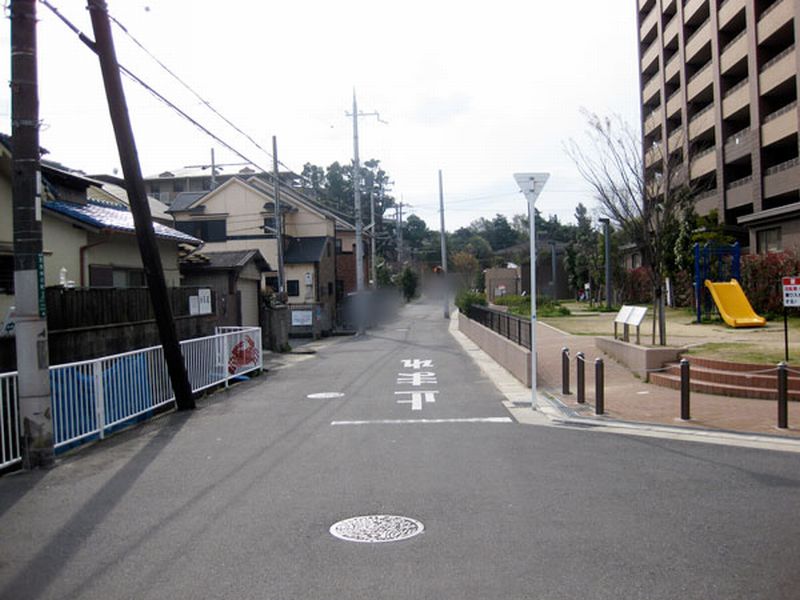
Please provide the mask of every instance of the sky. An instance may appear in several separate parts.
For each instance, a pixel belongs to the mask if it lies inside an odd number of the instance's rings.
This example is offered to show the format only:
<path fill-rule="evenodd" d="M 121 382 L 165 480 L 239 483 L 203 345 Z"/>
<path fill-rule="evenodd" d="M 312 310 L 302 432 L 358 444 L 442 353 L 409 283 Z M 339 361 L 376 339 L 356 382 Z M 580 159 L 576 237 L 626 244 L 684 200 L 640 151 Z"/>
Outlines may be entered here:
<path fill-rule="evenodd" d="M 378 158 L 394 182 L 393 194 L 431 227 L 438 230 L 438 170 L 443 171 L 446 229 L 452 231 L 480 218 L 526 213 L 526 204 L 513 179 L 514 172 L 549 172 L 551 176 L 535 206 L 544 214 L 571 223 L 578 202 L 594 207 L 593 197 L 563 147 L 570 139 L 581 140 L 587 127 L 582 108 L 603 115 L 617 114 L 635 126 L 640 121 L 634 0 L 498 1 L 488 4 L 446 0 L 261 2 L 238 0 L 108 0 L 109 12 L 145 47 L 230 121 L 270 152 L 276 135 L 280 162 L 299 173 L 306 162 L 324 166 L 336 161 L 348 163 L 353 157 L 352 99 L 355 88 L 360 112 L 379 112 L 382 121 L 368 115 L 359 119 L 360 159 Z M 40 2 L 38 15 L 41 145 L 49 151 L 48 158 L 88 173 L 113 173 L 120 168 L 97 58 Z M 205 135 L 130 80 L 124 84 L 144 175 L 210 162 L 212 147 L 218 163 L 240 163 L 243 159 Z M 272 157 L 233 130 L 170 76 L 117 27 L 113 30 L 119 61 L 258 166 L 271 170 Z M 83 1 L 49 0 L 61 13 L 92 39 L 91 22 Z M 0 91 L 0 130 L 10 134 L 10 90 L 4 85 Z M 3 20 L 0 47 L 10 49 L 9 19 Z M 10 80 L 9 50 L 0 77 Z"/>

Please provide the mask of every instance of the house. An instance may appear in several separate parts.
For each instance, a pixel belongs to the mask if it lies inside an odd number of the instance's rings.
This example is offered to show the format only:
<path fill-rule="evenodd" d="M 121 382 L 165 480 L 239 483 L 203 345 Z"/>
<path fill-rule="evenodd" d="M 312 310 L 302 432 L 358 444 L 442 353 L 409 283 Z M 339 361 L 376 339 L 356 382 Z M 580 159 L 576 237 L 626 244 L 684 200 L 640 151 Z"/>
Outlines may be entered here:
<path fill-rule="evenodd" d="M 261 285 L 274 288 L 277 276 L 278 252 L 276 230 L 277 222 L 272 188 L 255 179 L 246 181 L 234 176 L 214 190 L 206 192 L 184 192 L 176 196 L 169 211 L 175 217 L 175 228 L 187 234 L 205 240 L 204 252 L 224 252 L 258 250 L 273 270 L 265 273 Z M 329 332 L 333 329 L 336 304 L 335 288 L 336 276 L 335 244 L 336 220 L 317 206 L 285 188 L 287 192 L 281 195 L 281 217 L 284 241 L 285 289 L 289 306 L 312 312 L 320 332 Z"/>
<path fill-rule="evenodd" d="M 223 326 L 251 326 L 258 327 L 260 323 L 260 285 L 263 273 L 273 270 L 258 249 L 248 250 L 220 251 L 215 252 L 207 251 L 191 255 L 182 261 L 180 267 L 184 285 L 191 287 L 208 287 L 214 289 L 217 305 L 218 325 Z"/>
<path fill-rule="evenodd" d="M 102 183 L 54 163 L 43 160 L 41 167 L 43 185 L 42 226 L 45 279 L 45 286 L 54 286 L 68 281 L 79 287 L 138 287 L 146 285 L 136 237 L 132 214 L 118 203 L 90 200 L 87 196 L 87 189 Z M 177 287 L 181 284 L 178 260 L 181 245 L 196 247 L 202 243 L 200 239 L 159 223 L 153 223 L 167 286 Z M 8 218 L 0 221 L 0 318 L 4 317 L 14 304 L 13 235 L 13 220 Z M 10 136 L 0 135 L 0 214 L 12 215 L 12 161 Z"/>

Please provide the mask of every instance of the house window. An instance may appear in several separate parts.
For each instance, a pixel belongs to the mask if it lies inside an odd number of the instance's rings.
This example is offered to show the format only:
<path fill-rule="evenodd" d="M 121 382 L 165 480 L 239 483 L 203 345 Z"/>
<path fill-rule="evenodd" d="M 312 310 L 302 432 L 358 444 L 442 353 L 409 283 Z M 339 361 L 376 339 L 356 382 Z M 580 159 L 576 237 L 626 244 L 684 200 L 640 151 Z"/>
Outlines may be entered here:
<path fill-rule="evenodd" d="M 636 269 L 642 266 L 641 255 L 637 253 L 633 253 L 631 257 L 631 267 L 632 269 Z"/>
<path fill-rule="evenodd" d="M 342 240 L 337 238 L 335 241 L 335 250 L 336 254 L 341 254 L 342 252 Z"/>
<path fill-rule="evenodd" d="M 299 284 L 299 280 L 287 280 L 287 292 L 288 296 L 293 297 L 300 297 Z"/>
<path fill-rule="evenodd" d="M 327 292 L 329 296 L 332 296 L 333 294 L 333 286 L 334 286 L 333 282 L 328 282 L 327 287 L 328 288 Z"/>
<path fill-rule="evenodd" d="M 223 220 L 201 220 L 196 221 L 182 221 L 176 223 L 176 229 L 182 232 L 199 238 L 206 242 L 223 242 L 227 240 L 226 229 L 226 222 Z"/>
<path fill-rule="evenodd" d="M 270 217 L 265 217 L 263 221 L 263 226 L 265 234 L 272 236 L 277 235 L 276 226 L 276 220 L 274 216 Z"/>
<path fill-rule="evenodd" d="M 782 248 L 781 239 L 781 230 L 779 226 L 778 228 L 765 229 L 756 232 L 757 253 L 762 254 L 776 252 L 780 252 Z"/>
<path fill-rule="evenodd" d="M 141 269 L 116 268 L 105 265 L 90 265 L 89 270 L 89 283 L 90 287 L 99 288 L 119 288 L 146 287 L 145 272 Z"/>
<path fill-rule="evenodd" d="M 14 276 L 13 255 L 2 255 L 0 258 L 0 294 L 14 294 Z"/>

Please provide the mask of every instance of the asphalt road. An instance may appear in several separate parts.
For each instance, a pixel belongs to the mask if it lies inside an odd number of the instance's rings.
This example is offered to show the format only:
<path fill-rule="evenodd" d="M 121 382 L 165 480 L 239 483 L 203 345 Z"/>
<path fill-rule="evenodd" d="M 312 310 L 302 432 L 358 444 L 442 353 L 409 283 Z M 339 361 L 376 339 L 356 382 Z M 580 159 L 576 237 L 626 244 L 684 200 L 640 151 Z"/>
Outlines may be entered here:
<path fill-rule="evenodd" d="M 362 337 L 333 340 L 313 356 L 206 399 L 192 414 L 172 414 L 78 453 L 47 473 L 22 473 L 0 479 L 0 599 L 41 598 L 236 599 L 578 599 L 800 599 L 800 458 L 791 454 L 515 423 L 501 403 L 503 397 L 448 333 L 439 304 L 418 303 L 404 308 L 399 319 Z M 343 518 L 374 514 L 402 515 L 421 521 L 425 531 L 409 540 L 387 543 L 353 543 L 334 538 L 328 529 Z M 340 398 L 311 399 L 309 393 L 342 393 Z"/>

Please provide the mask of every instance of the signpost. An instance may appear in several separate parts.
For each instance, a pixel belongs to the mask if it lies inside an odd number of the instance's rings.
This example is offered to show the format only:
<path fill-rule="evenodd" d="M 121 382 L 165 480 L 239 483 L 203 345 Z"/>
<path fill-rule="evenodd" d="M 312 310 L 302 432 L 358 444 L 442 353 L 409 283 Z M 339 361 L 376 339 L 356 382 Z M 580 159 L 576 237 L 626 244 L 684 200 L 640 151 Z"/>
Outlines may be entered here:
<path fill-rule="evenodd" d="M 784 336 L 785 340 L 785 361 L 789 362 L 788 337 L 787 307 L 800 307 L 800 277 L 782 277 L 783 297 Z"/>

